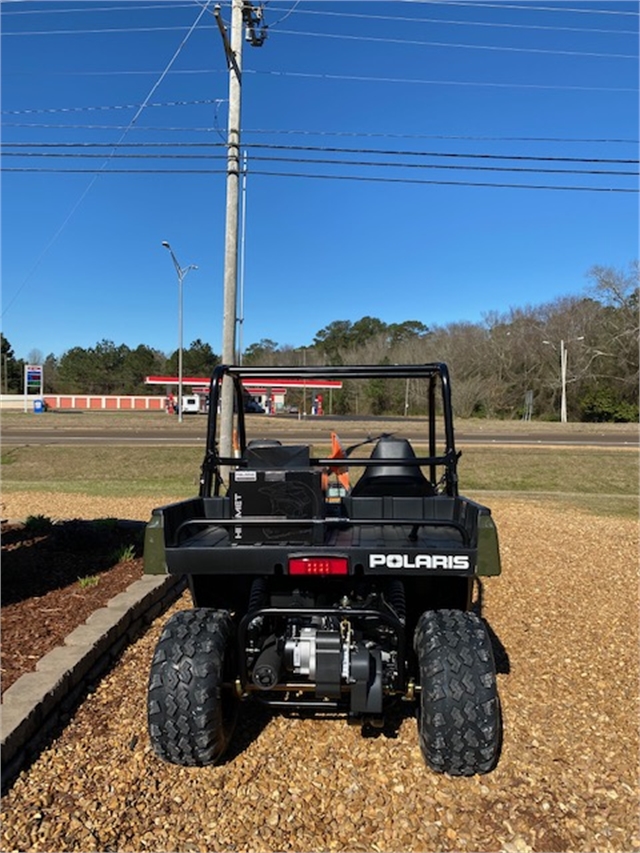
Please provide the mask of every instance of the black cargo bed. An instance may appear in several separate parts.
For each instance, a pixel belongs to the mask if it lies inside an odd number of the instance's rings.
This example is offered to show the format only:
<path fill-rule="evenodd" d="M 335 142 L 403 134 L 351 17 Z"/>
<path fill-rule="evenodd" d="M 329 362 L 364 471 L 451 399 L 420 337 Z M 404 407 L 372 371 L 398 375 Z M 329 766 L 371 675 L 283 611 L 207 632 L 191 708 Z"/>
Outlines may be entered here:
<path fill-rule="evenodd" d="M 182 503 L 162 508 L 167 567 L 171 573 L 206 574 L 278 574 L 284 572 L 289 557 L 302 553 L 306 555 L 334 553 L 348 557 L 353 571 L 369 573 L 372 553 L 389 554 L 401 549 L 411 562 L 414 555 L 436 554 L 440 557 L 467 556 L 468 569 L 448 569 L 466 574 L 474 568 L 476 559 L 478 515 L 482 508 L 463 497 L 434 496 L 421 498 L 346 498 L 339 507 L 328 504 L 325 518 L 281 518 L 261 516 L 231 518 L 231 506 L 227 498 L 196 498 L 189 502 L 189 513 L 185 513 Z M 255 538 L 252 542 L 236 541 L 239 529 L 267 530 L 268 538 Z M 413 573 L 431 573 L 439 567 L 413 566 Z"/>

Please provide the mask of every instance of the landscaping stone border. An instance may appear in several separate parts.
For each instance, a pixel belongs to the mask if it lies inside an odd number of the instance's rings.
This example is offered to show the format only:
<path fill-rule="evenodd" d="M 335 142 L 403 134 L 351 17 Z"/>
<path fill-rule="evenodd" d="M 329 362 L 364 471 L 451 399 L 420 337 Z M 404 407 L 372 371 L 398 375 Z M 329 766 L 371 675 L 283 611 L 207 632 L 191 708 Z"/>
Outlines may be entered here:
<path fill-rule="evenodd" d="M 102 675 L 117 659 L 125 647 L 135 640 L 150 624 L 176 600 L 186 587 L 186 578 L 182 576 L 157 576 L 145 575 L 109 601 L 106 606 L 94 611 L 85 622 L 66 637 L 63 645 L 54 649 L 39 660 L 35 671 L 22 676 L 5 691 L 0 709 L 2 787 L 6 786 L 36 757 L 45 741 L 80 701 L 88 686 L 96 683 Z"/>

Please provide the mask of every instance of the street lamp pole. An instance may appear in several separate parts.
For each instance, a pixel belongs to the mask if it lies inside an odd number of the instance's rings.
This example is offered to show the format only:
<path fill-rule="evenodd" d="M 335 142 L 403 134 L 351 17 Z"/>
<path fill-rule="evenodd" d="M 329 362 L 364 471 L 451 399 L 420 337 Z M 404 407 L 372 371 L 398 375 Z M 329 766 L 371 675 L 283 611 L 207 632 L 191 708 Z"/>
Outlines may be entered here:
<path fill-rule="evenodd" d="M 163 240 L 162 245 L 169 251 L 178 276 L 178 413 L 179 423 L 183 423 L 183 407 L 182 403 L 183 377 L 183 281 L 189 271 L 199 269 L 196 265 L 190 264 L 183 269 L 178 262 L 169 243 Z"/>

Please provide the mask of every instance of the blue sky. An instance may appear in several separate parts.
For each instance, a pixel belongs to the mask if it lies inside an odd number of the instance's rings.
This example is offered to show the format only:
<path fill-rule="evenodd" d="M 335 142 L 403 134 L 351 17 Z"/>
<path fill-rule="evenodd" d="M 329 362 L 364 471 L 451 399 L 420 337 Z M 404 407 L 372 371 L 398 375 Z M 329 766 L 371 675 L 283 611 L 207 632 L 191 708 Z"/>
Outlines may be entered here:
<path fill-rule="evenodd" d="M 269 36 L 262 47 L 243 47 L 242 143 L 247 159 L 243 345 L 269 338 L 281 345 L 306 346 L 327 323 L 370 315 L 389 323 L 417 319 L 429 326 L 461 321 L 481 322 L 485 314 L 587 292 L 587 271 L 594 264 L 623 268 L 639 254 L 637 177 L 604 172 L 638 172 L 638 3 L 574 0 L 443 2 L 271 2 L 264 6 Z M 72 346 L 92 347 L 101 339 L 173 352 L 178 340 L 178 290 L 176 272 L 161 242 L 168 239 L 181 265 L 197 264 L 184 282 L 184 342 L 200 338 L 221 353 L 228 75 L 212 2 L 185 43 L 185 36 L 201 14 L 204 0 L 44 1 L 6 0 L 2 4 L 2 327 L 18 358 L 34 352 L 59 356 Z M 229 22 L 230 5 L 222 2 L 223 17 Z"/>

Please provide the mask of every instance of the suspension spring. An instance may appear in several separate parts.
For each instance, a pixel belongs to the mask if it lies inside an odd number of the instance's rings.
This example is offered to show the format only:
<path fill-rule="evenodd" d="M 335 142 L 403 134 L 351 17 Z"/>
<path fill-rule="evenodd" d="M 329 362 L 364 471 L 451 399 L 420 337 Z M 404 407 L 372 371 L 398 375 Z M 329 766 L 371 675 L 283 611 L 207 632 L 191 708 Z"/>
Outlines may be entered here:
<path fill-rule="evenodd" d="M 389 605 L 391 606 L 402 623 L 406 622 L 406 601 L 404 585 L 402 581 L 396 579 L 390 581 L 387 590 L 387 597 Z"/>

